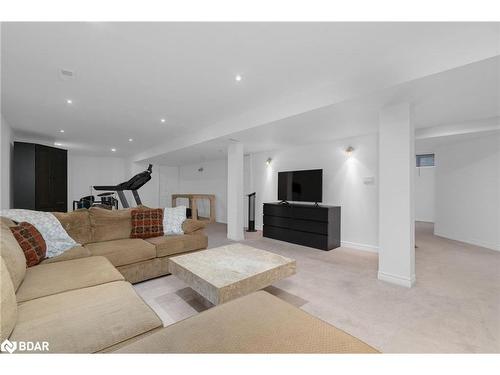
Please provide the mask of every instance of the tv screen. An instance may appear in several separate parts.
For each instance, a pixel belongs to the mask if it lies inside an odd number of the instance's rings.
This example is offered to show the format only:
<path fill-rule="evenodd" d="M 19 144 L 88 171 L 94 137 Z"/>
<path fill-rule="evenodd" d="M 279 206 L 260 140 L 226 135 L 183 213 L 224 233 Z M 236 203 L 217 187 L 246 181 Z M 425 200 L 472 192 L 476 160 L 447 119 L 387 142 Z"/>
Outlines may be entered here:
<path fill-rule="evenodd" d="M 284 201 L 322 202 L 322 169 L 316 169 L 314 170 L 304 170 L 298 171 L 278 172 L 278 199 Z"/>

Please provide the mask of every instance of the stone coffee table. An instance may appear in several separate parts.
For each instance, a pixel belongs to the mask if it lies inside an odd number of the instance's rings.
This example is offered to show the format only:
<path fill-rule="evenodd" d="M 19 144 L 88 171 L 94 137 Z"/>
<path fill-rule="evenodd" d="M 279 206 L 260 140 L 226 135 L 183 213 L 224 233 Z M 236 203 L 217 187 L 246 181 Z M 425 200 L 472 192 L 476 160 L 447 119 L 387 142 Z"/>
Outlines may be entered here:
<path fill-rule="evenodd" d="M 214 305 L 220 304 L 266 287 L 278 281 L 296 273 L 296 261 L 273 253 L 237 243 L 229 245 L 188 254 L 173 257 L 169 259 L 169 272 L 185 282 L 196 292 Z"/>

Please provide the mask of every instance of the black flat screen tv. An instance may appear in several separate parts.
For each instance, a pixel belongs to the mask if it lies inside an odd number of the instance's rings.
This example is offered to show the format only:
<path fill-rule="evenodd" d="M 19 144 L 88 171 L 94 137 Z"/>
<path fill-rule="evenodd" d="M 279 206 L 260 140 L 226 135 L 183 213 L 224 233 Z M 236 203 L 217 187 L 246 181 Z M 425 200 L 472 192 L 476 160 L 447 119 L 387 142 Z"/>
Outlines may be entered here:
<path fill-rule="evenodd" d="M 305 170 L 281 172 L 278 173 L 278 199 L 282 201 L 291 201 L 314 202 L 318 203 L 322 201 L 322 169 L 315 169 L 313 170 Z"/>

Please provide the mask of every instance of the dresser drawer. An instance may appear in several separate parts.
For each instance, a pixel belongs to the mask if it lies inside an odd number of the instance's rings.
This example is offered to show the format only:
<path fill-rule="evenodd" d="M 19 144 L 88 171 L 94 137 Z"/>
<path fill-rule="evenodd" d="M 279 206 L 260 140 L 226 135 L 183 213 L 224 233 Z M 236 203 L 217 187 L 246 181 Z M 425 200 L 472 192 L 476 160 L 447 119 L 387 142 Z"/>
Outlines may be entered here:
<path fill-rule="evenodd" d="M 270 216 L 265 215 L 263 221 L 264 225 L 270 225 L 272 226 L 290 229 L 298 231 L 314 233 L 326 235 L 328 234 L 328 222 L 322 222 L 310 221 L 298 219 L 282 217 Z"/>
<path fill-rule="evenodd" d="M 291 207 L 291 215 L 293 218 L 300 219 L 328 222 L 328 209 L 321 207 L 307 207 L 301 206 L 299 207 Z"/>
<path fill-rule="evenodd" d="M 290 206 L 283 204 L 284 205 L 272 204 L 264 204 L 264 209 L 263 211 L 264 215 L 274 216 L 281 217 L 291 217 L 291 212 L 292 210 Z"/>
<path fill-rule="evenodd" d="M 319 222 L 297 219 L 290 219 L 291 221 L 289 228 L 295 230 L 305 232 L 315 233 L 319 234 L 328 235 L 328 222 Z"/>
<path fill-rule="evenodd" d="M 285 228 L 289 228 L 292 224 L 291 223 L 293 220 L 291 218 L 287 217 L 265 215 L 263 218 L 263 223 L 264 225 L 268 225 Z"/>
<path fill-rule="evenodd" d="M 264 237 L 266 237 L 284 241 L 296 244 L 315 248 L 323 250 L 328 250 L 328 236 L 319 234 L 304 232 L 297 231 L 288 229 L 264 225 L 263 232 Z"/>

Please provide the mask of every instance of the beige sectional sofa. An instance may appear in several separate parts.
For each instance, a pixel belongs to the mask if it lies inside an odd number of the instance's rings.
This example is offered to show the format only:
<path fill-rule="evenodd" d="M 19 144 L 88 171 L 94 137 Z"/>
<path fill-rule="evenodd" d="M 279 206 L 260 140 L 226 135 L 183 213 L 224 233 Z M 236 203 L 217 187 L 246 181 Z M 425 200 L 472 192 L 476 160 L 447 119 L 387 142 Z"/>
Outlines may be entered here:
<path fill-rule="evenodd" d="M 1 276 L 0 342 L 7 338 L 13 341 L 49 341 L 51 352 L 86 353 L 109 351 L 162 327 L 162 321 L 135 292 L 129 284 L 168 274 L 168 257 L 187 252 L 207 248 L 207 238 L 203 231 L 204 224 L 187 219 L 182 226 L 186 234 L 148 239 L 130 239 L 131 223 L 131 210 L 112 211 L 99 208 L 55 214 L 70 236 L 83 246 L 76 246 L 57 257 L 44 260 L 41 264 L 27 268 L 24 254 L 9 229 L 14 223 L 6 218 L 1 217 L 0 252 L 2 265 Z"/>
<path fill-rule="evenodd" d="M 45 341 L 49 343 L 50 352 L 61 353 L 91 353 L 111 350 L 162 327 L 162 322 L 154 312 L 147 306 L 135 292 L 131 284 L 125 281 L 123 276 L 105 257 L 95 256 L 38 265 L 27 269 L 24 254 L 7 226 L 2 222 L 1 235 L 1 275 L 0 342 L 6 339 L 13 341 Z"/>
<path fill-rule="evenodd" d="M 151 239 L 146 241 L 125 238 L 129 225 L 130 212 L 122 211 L 108 212 L 98 209 L 56 215 L 71 236 L 82 245 L 69 250 L 59 257 L 49 259 L 36 266 L 26 268 L 26 257 L 8 227 L 14 223 L 1 217 L 0 250 L 0 340 L 49 342 L 50 353 L 86 353 L 107 352 L 140 353 L 208 352 L 212 353 L 299 352 L 329 353 L 376 352 L 370 346 L 326 323 L 319 320 L 265 292 L 258 292 L 210 309 L 190 318 L 165 328 L 157 315 L 137 294 L 130 283 L 162 275 L 167 273 L 168 257 L 208 246 L 201 224 L 187 220 L 184 224 L 185 235 Z"/>
<path fill-rule="evenodd" d="M 259 291 L 214 307 L 188 319 L 183 320 L 123 346 L 116 351 L 120 353 L 377 353 L 377 350 L 360 340 L 333 326 L 299 309 L 264 291 Z"/>
<path fill-rule="evenodd" d="M 184 235 L 164 236 L 146 239 L 131 239 L 130 235 L 132 227 L 131 220 L 131 209 L 117 210 L 108 210 L 100 208 L 92 208 L 65 213 L 54 213 L 70 236 L 83 246 L 73 249 L 73 256 L 102 256 L 106 258 L 117 268 L 127 281 L 134 283 L 168 274 L 168 257 L 207 248 L 208 240 L 203 231 L 205 224 L 201 222 L 188 219 L 183 224 Z M 66 259 L 72 255 L 65 253 Z M 60 259 L 48 259 L 53 262 Z"/>

